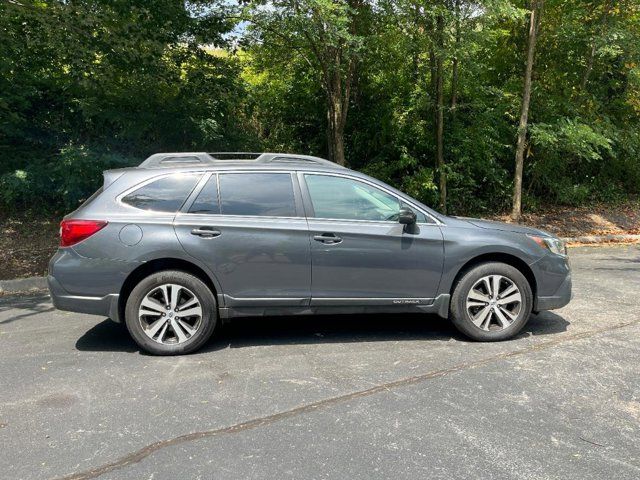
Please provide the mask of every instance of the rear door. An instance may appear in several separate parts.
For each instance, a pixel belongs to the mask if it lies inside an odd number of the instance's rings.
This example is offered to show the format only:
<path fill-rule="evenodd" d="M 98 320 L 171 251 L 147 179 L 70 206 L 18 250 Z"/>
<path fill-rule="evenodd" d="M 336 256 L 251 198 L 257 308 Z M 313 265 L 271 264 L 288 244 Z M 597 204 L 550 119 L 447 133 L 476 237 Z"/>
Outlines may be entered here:
<path fill-rule="evenodd" d="M 221 285 L 227 306 L 299 306 L 309 304 L 311 275 L 308 230 L 297 183 L 290 172 L 262 171 L 225 171 L 211 174 L 196 190 L 174 221 L 176 231 L 181 243 L 188 253 L 206 263 Z"/>
<path fill-rule="evenodd" d="M 299 173 L 309 223 L 312 263 L 311 305 L 378 305 L 429 304 L 436 295 L 443 267 L 443 238 L 438 224 L 412 206 L 418 217 L 418 223 L 410 230 L 398 223 L 397 216 L 400 208 L 408 206 L 401 198 L 363 179 L 341 174 L 319 173 Z"/>

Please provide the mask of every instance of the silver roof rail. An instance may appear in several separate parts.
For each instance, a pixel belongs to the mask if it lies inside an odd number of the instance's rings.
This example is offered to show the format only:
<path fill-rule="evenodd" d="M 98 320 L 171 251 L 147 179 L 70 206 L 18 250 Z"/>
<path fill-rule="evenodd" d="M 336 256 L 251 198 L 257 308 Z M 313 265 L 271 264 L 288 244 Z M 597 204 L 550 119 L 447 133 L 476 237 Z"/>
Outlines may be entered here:
<path fill-rule="evenodd" d="M 226 160 L 255 160 L 263 154 L 262 152 L 209 152 L 209 155 L 215 159 L 223 161 Z"/>
<path fill-rule="evenodd" d="M 288 154 L 280 153 L 262 153 L 256 160 L 257 162 L 262 163 L 308 163 L 326 165 L 334 167 L 340 167 L 338 164 L 322 158 L 308 155 Z"/>
<path fill-rule="evenodd" d="M 280 153 L 231 152 L 215 152 L 211 153 L 199 152 L 177 152 L 175 153 L 159 153 L 152 155 L 138 166 L 142 168 L 160 168 L 165 167 L 210 165 L 240 162 L 270 164 L 297 164 L 304 163 L 324 165 L 335 167 L 341 167 L 335 163 L 319 157 L 304 155 Z"/>
<path fill-rule="evenodd" d="M 183 166 L 202 165 L 207 165 L 214 164 L 215 160 L 208 154 L 204 152 L 177 152 L 175 153 L 159 153 L 151 155 L 138 166 L 142 168 L 155 168 Z"/>

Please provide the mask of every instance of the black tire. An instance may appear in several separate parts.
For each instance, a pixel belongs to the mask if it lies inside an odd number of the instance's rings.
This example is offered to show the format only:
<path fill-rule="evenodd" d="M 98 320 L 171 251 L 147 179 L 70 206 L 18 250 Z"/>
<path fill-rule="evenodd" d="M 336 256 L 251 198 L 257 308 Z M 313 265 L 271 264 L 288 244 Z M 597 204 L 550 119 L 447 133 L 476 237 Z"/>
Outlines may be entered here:
<path fill-rule="evenodd" d="M 127 301 L 125 311 L 125 323 L 130 334 L 136 343 L 145 351 L 155 355 L 178 355 L 192 352 L 202 347 L 209 339 L 213 333 L 217 323 L 217 306 L 214 294 L 207 285 L 194 275 L 183 271 L 167 270 L 154 273 L 143 279 L 133 289 Z M 145 333 L 138 317 L 138 312 L 142 301 L 148 293 L 165 284 L 172 284 L 184 287 L 194 294 L 200 304 L 202 312 L 199 326 L 193 335 L 182 343 L 170 344 L 159 343 L 151 338 Z"/>
<path fill-rule="evenodd" d="M 533 296 L 530 284 L 526 278 L 516 267 L 500 262 L 490 262 L 477 265 L 464 273 L 456 285 L 450 303 L 450 318 L 457 329 L 469 338 L 478 341 L 499 341 L 512 338 L 526 325 L 531 313 L 533 302 Z M 498 325 L 493 325 L 490 330 L 486 330 L 473 323 L 471 315 L 466 307 L 467 297 L 475 283 L 489 275 L 499 275 L 505 277 L 516 285 L 520 292 L 521 302 L 519 310 L 516 317 L 508 327 L 503 328 Z M 495 314 L 489 313 L 490 318 L 496 319 Z"/>

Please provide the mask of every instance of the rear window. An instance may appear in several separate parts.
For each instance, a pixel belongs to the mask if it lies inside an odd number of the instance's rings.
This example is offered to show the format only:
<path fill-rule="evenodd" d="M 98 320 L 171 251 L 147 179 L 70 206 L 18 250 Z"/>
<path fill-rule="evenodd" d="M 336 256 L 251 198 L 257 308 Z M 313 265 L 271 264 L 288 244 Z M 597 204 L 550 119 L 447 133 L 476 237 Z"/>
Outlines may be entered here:
<path fill-rule="evenodd" d="M 122 198 L 122 202 L 139 209 L 163 212 L 177 212 L 185 201 L 193 189 L 200 178 L 200 175 L 190 174 L 175 174 L 154 181 L 138 189 Z"/>
<path fill-rule="evenodd" d="M 220 201 L 221 213 L 225 215 L 274 216 L 292 217 L 296 215 L 292 180 L 290 174 L 286 173 L 229 173 L 219 175 Z"/>

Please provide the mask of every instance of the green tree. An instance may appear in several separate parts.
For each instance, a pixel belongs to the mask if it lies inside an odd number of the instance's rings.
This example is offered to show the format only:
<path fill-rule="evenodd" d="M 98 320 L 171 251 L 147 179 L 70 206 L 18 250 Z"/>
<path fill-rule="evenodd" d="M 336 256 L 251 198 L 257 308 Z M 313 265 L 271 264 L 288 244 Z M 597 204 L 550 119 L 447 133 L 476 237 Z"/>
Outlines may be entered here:
<path fill-rule="evenodd" d="M 251 2 L 247 14 L 251 24 L 250 31 L 254 34 L 252 55 L 268 57 L 281 65 L 287 65 L 296 56 L 301 57 L 317 78 L 326 96 L 327 140 L 329 157 L 341 166 L 346 164 L 344 134 L 354 84 L 359 62 L 365 50 L 370 33 L 369 26 L 373 9 L 372 4 L 364 0 L 347 0 L 338 2 L 331 0 L 277 0 L 266 3 L 262 1 Z"/>
<path fill-rule="evenodd" d="M 238 4 L 224 0 L 5 0 L 0 5 L 0 199 L 6 209 L 19 205 L 27 209 L 35 191 L 57 210 L 77 203 L 95 184 L 72 178 L 93 177 L 103 168 L 134 163 L 149 153 L 162 150 L 281 150 L 321 154 L 384 179 L 431 205 L 452 213 L 479 214 L 513 210 L 515 191 L 521 192 L 519 211 L 551 204 L 574 204 L 614 200 L 640 192 L 640 4 L 635 0 L 546 0 L 531 70 L 527 117 L 523 124 L 530 11 L 540 0 L 275 0 L 244 0 Z"/>
<path fill-rule="evenodd" d="M 514 220 L 519 220 L 521 216 L 522 192 L 522 181 L 528 122 L 529 111 L 535 53 L 535 49 L 544 1 L 542 0 L 532 0 L 529 18 L 526 64 L 523 84 L 524 82 L 520 119 L 518 127 L 517 144 L 516 148 L 513 202 L 512 213 L 511 215 Z"/>
<path fill-rule="evenodd" d="M 233 27 L 223 4 L 190 2 L 188 6 L 178 0 L 101 0 L 49 1 L 18 0 L 0 3 L 0 169 L 11 188 L 46 185 L 59 165 L 70 175 L 79 174 L 80 156 L 69 156 L 64 153 L 78 148 L 97 163 L 113 157 L 108 153 L 119 154 L 134 162 L 156 150 L 235 149 L 254 142 L 251 126 L 246 124 L 248 108 L 239 62 L 226 51 L 209 45 L 225 46 L 225 36 Z"/>

